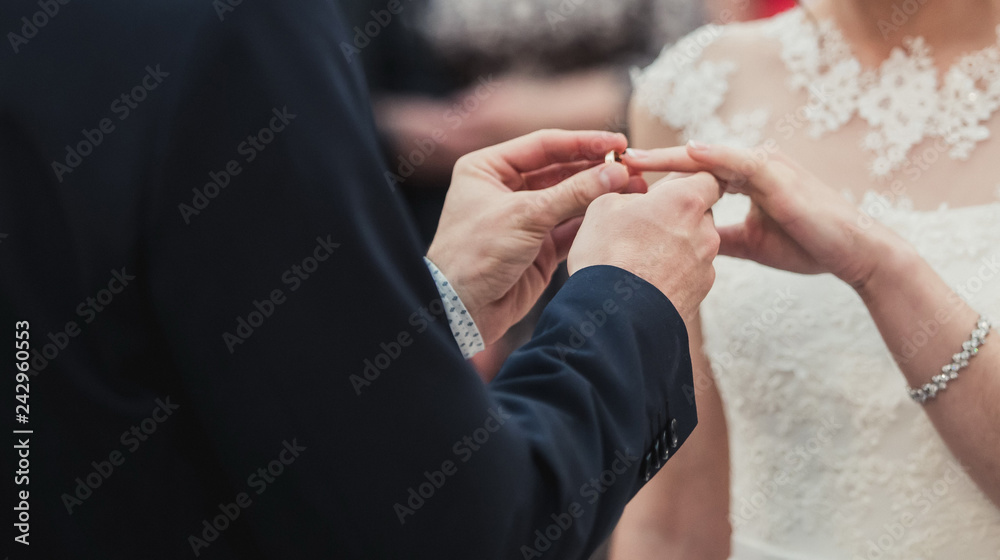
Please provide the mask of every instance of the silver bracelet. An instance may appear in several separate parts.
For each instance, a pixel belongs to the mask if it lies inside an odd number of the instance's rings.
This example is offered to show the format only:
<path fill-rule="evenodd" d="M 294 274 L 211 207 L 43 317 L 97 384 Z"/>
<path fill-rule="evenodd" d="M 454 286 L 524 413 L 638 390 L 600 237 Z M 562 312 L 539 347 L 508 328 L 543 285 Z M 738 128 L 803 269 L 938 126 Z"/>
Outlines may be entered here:
<path fill-rule="evenodd" d="M 939 391 L 946 389 L 948 382 L 957 379 L 960 371 L 969 365 L 969 360 L 979 354 L 979 347 L 983 345 L 992 328 L 991 322 L 985 316 L 981 316 L 978 321 L 976 327 L 972 332 L 969 340 L 963 343 L 961 352 L 953 355 L 952 362 L 941 369 L 941 373 L 933 377 L 931 383 L 928 383 L 917 389 L 912 388 L 908 389 L 910 397 L 917 402 L 923 404 L 928 400 L 936 397 Z"/>

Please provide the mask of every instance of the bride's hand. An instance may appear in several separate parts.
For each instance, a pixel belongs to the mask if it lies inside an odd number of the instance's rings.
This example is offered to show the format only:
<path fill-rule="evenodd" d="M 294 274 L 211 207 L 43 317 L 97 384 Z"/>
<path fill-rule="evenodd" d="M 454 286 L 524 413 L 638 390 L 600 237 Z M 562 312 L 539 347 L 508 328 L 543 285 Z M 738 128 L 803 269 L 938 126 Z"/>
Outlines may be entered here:
<path fill-rule="evenodd" d="M 886 254 L 904 241 L 880 224 L 864 219 L 862 214 L 842 196 L 782 154 L 692 143 L 686 147 L 633 153 L 625 162 L 635 169 L 645 171 L 709 171 L 725 184 L 727 191 L 745 194 L 751 198 L 751 209 L 744 223 L 719 229 L 722 244 L 720 254 L 753 260 L 771 267 L 806 274 L 831 273 L 856 288 L 864 287 Z"/>

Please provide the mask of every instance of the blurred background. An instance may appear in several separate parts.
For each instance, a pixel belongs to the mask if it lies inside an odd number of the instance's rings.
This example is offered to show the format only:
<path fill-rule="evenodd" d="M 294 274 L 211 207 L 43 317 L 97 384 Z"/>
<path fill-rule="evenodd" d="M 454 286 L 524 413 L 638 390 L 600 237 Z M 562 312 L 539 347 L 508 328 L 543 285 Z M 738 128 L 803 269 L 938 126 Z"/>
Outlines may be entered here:
<path fill-rule="evenodd" d="M 648 64 L 663 49 L 704 23 L 727 23 L 770 16 L 794 5 L 794 0 L 536 0 L 341 0 L 342 9 L 354 27 L 356 48 L 349 53 L 362 63 L 368 80 L 392 184 L 405 196 L 426 247 L 434 233 L 456 160 L 462 155 L 542 128 L 593 129 L 627 133 L 626 114 L 631 93 L 630 68 Z M 537 307 L 499 342 L 473 359 L 484 379 L 491 379 L 509 354 L 529 339 L 539 313 L 565 279 L 562 269 Z"/>

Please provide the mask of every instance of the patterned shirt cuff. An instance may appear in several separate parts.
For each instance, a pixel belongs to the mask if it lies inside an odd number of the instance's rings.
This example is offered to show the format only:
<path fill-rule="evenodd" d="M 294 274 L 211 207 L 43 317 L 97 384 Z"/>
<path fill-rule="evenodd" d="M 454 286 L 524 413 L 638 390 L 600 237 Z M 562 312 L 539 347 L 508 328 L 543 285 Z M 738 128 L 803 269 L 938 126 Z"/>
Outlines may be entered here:
<path fill-rule="evenodd" d="M 478 329 L 463 303 L 448 280 L 432 261 L 425 257 L 424 261 L 432 276 L 442 301 L 451 331 L 464 357 L 468 359 L 484 350 L 485 346 Z"/>

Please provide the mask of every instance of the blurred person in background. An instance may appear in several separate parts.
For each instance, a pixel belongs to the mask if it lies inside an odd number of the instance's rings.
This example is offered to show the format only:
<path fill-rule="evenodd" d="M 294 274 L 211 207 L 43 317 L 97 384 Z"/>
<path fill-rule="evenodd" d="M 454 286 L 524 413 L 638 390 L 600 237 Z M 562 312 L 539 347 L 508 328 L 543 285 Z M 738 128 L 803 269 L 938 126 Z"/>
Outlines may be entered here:
<path fill-rule="evenodd" d="M 708 22 L 727 23 L 738 21 L 747 21 L 771 17 L 796 6 L 795 0 L 706 0 L 704 4 Z"/>
<path fill-rule="evenodd" d="M 998 558 L 1000 540 L 1000 348 L 992 338 L 990 318 L 1000 317 L 1000 195 L 996 137 L 1000 134 L 1000 4 L 986 0 L 899 3 L 891 0 L 822 0 L 763 21 L 706 27 L 692 34 L 637 76 L 631 139 L 635 147 L 690 145 L 626 158 L 630 166 L 659 171 L 713 171 L 732 193 L 713 208 L 723 241 L 716 285 L 691 330 L 700 426 L 672 469 L 643 490 L 629 505 L 612 541 L 613 560 L 685 558 L 751 560 L 934 560 Z"/>
<path fill-rule="evenodd" d="M 454 163 L 463 154 L 544 128 L 626 131 L 625 113 L 631 92 L 628 68 L 647 63 L 666 44 L 670 44 L 705 21 L 700 2 L 685 0 L 635 0 L 573 3 L 562 0 L 510 0 L 495 2 L 470 2 L 459 0 L 423 0 L 401 3 L 402 9 L 357 55 L 363 62 L 373 95 L 376 117 L 393 177 L 386 179 L 405 194 L 427 244 L 437 225 Z M 558 269 L 550 290 L 528 317 L 510 330 L 509 334 L 473 359 L 484 380 L 492 379 L 507 356 L 527 340 L 545 303 L 566 279 L 565 268 Z M 363 32 L 365 25 L 387 9 L 385 0 L 342 2 L 349 20 Z"/>

